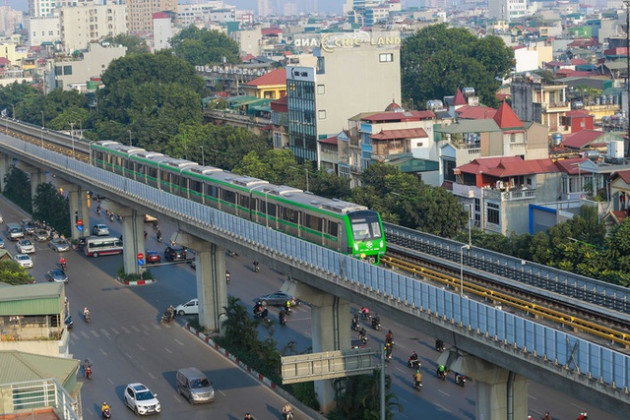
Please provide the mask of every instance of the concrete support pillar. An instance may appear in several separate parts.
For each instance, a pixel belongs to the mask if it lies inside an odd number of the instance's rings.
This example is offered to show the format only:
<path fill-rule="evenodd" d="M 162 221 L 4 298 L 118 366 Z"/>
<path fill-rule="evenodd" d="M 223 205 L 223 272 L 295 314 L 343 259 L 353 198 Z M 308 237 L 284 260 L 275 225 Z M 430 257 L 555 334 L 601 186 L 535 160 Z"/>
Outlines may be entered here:
<path fill-rule="evenodd" d="M 185 232 L 179 231 L 173 235 L 172 240 L 178 244 L 194 250 L 195 254 L 197 293 L 197 297 L 199 301 L 199 323 L 208 330 L 222 333 L 222 325 L 225 320 L 225 308 L 227 304 L 227 292 L 225 258 L 225 249 L 219 246 L 196 237 Z"/>
<path fill-rule="evenodd" d="M 145 253 L 144 224 L 144 213 L 141 213 L 134 209 L 122 206 L 110 200 L 103 200 L 100 204 L 103 211 L 108 210 L 122 217 L 123 256 L 123 266 L 125 274 L 140 274 L 140 266 L 138 266 L 137 254 L 141 253 Z"/>
<path fill-rule="evenodd" d="M 63 189 L 63 191 L 68 193 L 70 214 L 71 236 L 72 239 L 77 239 L 84 236 L 89 236 L 90 223 L 87 205 L 88 196 L 87 191 L 78 186 L 70 184 L 57 185 Z M 83 230 L 79 230 L 76 223 L 79 219 L 83 221 Z"/>
<path fill-rule="evenodd" d="M 451 365 L 451 369 L 466 375 L 476 381 L 477 394 L 475 419 L 486 420 L 525 419 L 528 415 L 528 384 L 527 379 L 512 372 L 470 355 L 465 355 Z M 457 368 L 452 367 L 457 364 Z"/>
<path fill-rule="evenodd" d="M 311 304 L 311 323 L 313 352 L 321 352 L 346 349 L 351 348 L 351 324 L 350 303 L 332 295 L 293 280 L 289 280 L 283 284 L 281 290 Z M 326 413 L 333 409 L 335 396 L 334 380 L 315 381 L 315 389 L 322 411 Z"/>
<path fill-rule="evenodd" d="M 12 163 L 12 160 L 9 155 L 5 154 L 0 154 L 0 191 L 4 191 L 5 185 L 4 181 L 6 174 L 7 174 Z"/>
<path fill-rule="evenodd" d="M 38 168 L 33 168 L 30 172 L 31 190 L 31 200 L 33 200 L 37 194 L 37 189 L 39 185 L 46 182 L 46 176 L 45 172 Z"/>

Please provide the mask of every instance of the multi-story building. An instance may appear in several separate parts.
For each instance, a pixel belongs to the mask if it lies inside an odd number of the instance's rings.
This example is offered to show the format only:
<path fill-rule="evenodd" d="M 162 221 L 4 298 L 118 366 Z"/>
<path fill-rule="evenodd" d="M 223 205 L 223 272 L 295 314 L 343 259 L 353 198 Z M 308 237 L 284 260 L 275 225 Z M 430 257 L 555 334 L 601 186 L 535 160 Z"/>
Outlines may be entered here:
<path fill-rule="evenodd" d="M 42 17 L 30 17 L 25 22 L 26 30 L 28 34 L 28 44 L 32 46 L 49 45 L 53 45 L 60 41 L 61 41 L 61 24 L 58 13 L 57 15 Z"/>
<path fill-rule="evenodd" d="M 100 77 L 107 68 L 110 62 L 125 55 L 126 51 L 126 47 L 120 46 L 105 46 L 95 43 L 90 43 L 88 51 L 83 53 L 80 58 L 55 61 L 49 63 L 49 68 L 44 75 L 44 92 L 48 93 L 57 88 L 61 88 L 65 90 L 75 89 L 81 92 L 85 92 L 87 88 L 87 83 L 90 78 Z"/>
<path fill-rule="evenodd" d="M 154 29 L 153 34 L 153 47 L 152 49 L 154 52 L 170 48 L 170 39 L 174 36 L 172 15 L 164 12 L 158 12 L 153 15 L 154 24 L 153 25 Z"/>
<path fill-rule="evenodd" d="M 319 48 L 315 49 L 312 56 L 318 63 L 314 66 L 287 65 L 287 86 L 290 148 L 298 160 L 316 162 L 320 167 L 320 159 L 318 155 L 318 141 L 337 134 L 345 128 L 347 121 L 350 117 L 366 110 L 385 109 L 390 102 L 400 103 L 401 92 L 400 71 L 400 37 L 398 32 L 370 33 L 361 31 L 353 33 L 321 33 Z"/>
<path fill-rule="evenodd" d="M 236 6 L 225 5 L 223 1 L 205 1 L 207 2 L 200 3 L 178 4 L 177 15 L 178 21 L 181 26 L 186 27 L 195 24 L 207 24 L 211 22 L 226 22 L 235 20 L 236 12 Z"/>
<path fill-rule="evenodd" d="M 123 4 L 109 4 L 101 5 L 92 4 L 88 5 L 71 7 L 62 7 L 59 14 L 63 48 L 67 52 L 78 50 L 86 49 L 90 43 L 100 41 L 103 37 L 115 36 L 121 34 L 127 34 L 127 6 Z"/>
<path fill-rule="evenodd" d="M 28 0 L 28 12 L 29 16 L 34 17 L 39 17 L 48 16 L 52 15 L 59 2 L 55 0 Z"/>
<path fill-rule="evenodd" d="M 177 13 L 177 0 L 153 0 L 149 1 L 143 0 L 126 0 L 126 4 L 128 17 L 128 22 L 129 32 L 136 34 L 148 34 L 153 32 L 153 14 L 157 12 L 165 12 L 167 11 Z"/>
<path fill-rule="evenodd" d="M 489 17 L 506 21 L 510 21 L 525 16 L 527 12 L 527 0 L 488 0 L 488 7 Z"/>
<path fill-rule="evenodd" d="M 571 108 L 571 105 L 567 98 L 567 85 L 563 83 L 547 83 L 538 75 L 529 73 L 513 77 L 511 85 L 512 107 L 514 112 L 521 120 L 537 122 L 547 126 L 550 132 L 563 131 L 562 119 Z"/>

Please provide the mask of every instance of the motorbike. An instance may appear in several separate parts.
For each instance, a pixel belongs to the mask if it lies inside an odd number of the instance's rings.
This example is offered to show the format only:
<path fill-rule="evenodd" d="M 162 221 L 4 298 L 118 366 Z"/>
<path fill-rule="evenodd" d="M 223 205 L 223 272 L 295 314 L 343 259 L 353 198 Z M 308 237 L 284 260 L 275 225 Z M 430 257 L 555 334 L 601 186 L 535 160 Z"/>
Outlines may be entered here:
<path fill-rule="evenodd" d="M 260 271 L 260 267 L 258 262 L 256 260 L 253 264 L 253 271 L 257 273 Z"/>
<path fill-rule="evenodd" d="M 64 271 L 64 273 L 67 269 L 67 263 L 65 262 L 61 263 L 60 264 L 62 271 Z"/>
<path fill-rule="evenodd" d="M 283 420 L 293 420 L 293 412 L 292 410 L 285 413 L 283 413 Z"/>
<path fill-rule="evenodd" d="M 161 243 L 163 241 L 163 237 L 161 232 L 159 231 L 158 230 L 156 237 L 158 243 Z"/>
<path fill-rule="evenodd" d="M 287 321 L 286 313 L 284 311 L 280 311 L 279 316 L 279 321 L 281 325 L 286 325 Z"/>
<path fill-rule="evenodd" d="M 466 382 L 466 377 L 467 376 L 456 373 L 455 376 L 455 380 L 456 384 L 461 386 L 464 387 Z"/>
<path fill-rule="evenodd" d="M 414 389 L 418 391 L 421 391 L 423 384 L 422 386 L 422 382 L 418 381 L 415 381 L 414 379 Z"/>
<path fill-rule="evenodd" d="M 440 340 L 436 340 L 435 348 L 437 350 L 435 351 L 442 352 L 446 350 L 446 348 L 444 344 L 443 341 Z"/>
<path fill-rule="evenodd" d="M 231 276 L 229 271 L 226 270 L 226 283 L 229 283 L 230 281 L 230 276 Z"/>
<path fill-rule="evenodd" d="M 106 409 L 102 411 L 102 418 L 105 419 L 110 419 L 111 417 L 111 413 L 110 409 Z"/>
<path fill-rule="evenodd" d="M 359 323 L 358 317 L 355 315 L 352 319 L 352 330 L 357 331 L 359 331 L 360 328 Z"/>
<path fill-rule="evenodd" d="M 169 323 L 174 320 L 175 316 L 175 312 L 167 309 L 162 316 L 162 320 L 161 318 L 162 323 Z"/>
<path fill-rule="evenodd" d="M 371 321 L 372 328 L 378 331 L 381 329 L 381 325 L 380 320 L 378 317 L 374 317 Z"/>
<path fill-rule="evenodd" d="M 84 363 L 84 370 L 85 378 L 87 379 L 91 379 L 92 373 L 92 368 L 90 363 L 86 360 Z"/>
<path fill-rule="evenodd" d="M 368 339 L 367 335 L 363 334 L 360 334 L 359 337 L 362 344 L 365 345 L 367 344 Z"/>
<path fill-rule="evenodd" d="M 86 323 L 90 323 L 91 321 L 91 315 L 89 311 L 85 312 L 84 311 L 83 317 L 84 315 L 84 320 Z"/>
<path fill-rule="evenodd" d="M 441 372 L 440 373 L 439 366 L 436 372 L 438 379 L 440 379 L 445 381 L 446 379 L 446 370 L 445 370 Z"/>
<path fill-rule="evenodd" d="M 72 329 L 73 327 L 73 321 L 71 316 L 67 316 L 64 321 L 65 324 L 68 330 Z"/>
<path fill-rule="evenodd" d="M 421 367 L 421 363 L 417 356 L 414 359 L 411 355 L 408 359 L 408 366 L 411 368 L 415 368 L 417 369 Z"/>
<path fill-rule="evenodd" d="M 112 213 L 110 213 L 109 218 L 110 222 L 113 222 L 114 220 L 114 214 Z"/>

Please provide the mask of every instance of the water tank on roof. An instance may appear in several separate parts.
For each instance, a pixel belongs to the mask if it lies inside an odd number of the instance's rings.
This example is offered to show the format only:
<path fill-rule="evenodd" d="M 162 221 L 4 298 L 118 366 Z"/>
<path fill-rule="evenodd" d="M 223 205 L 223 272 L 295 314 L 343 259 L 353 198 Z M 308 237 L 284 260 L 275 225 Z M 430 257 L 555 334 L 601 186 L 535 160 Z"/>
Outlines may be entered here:
<path fill-rule="evenodd" d="M 584 152 L 583 151 L 582 156 L 594 161 L 598 159 L 599 157 L 599 152 L 596 150 L 588 150 Z"/>
<path fill-rule="evenodd" d="M 560 133 L 553 133 L 552 136 L 552 145 L 555 146 L 559 146 L 562 141 L 562 134 Z"/>
<path fill-rule="evenodd" d="M 624 151 L 624 145 L 623 140 L 613 140 L 615 141 L 610 141 L 607 145 L 607 155 L 609 158 L 616 159 L 621 159 L 625 156 L 623 155 Z"/>
<path fill-rule="evenodd" d="M 443 104 L 441 100 L 437 99 L 432 99 L 434 100 L 428 100 L 426 104 L 426 108 L 431 111 L 436 110 L 443 109 Z"/>
<path fill-rule="evenodd" d="M 475 91 L 474 87 L 466 87 L 462 88 L 462 94 L 466 97 L 473 96 L 475 93 Z"/>

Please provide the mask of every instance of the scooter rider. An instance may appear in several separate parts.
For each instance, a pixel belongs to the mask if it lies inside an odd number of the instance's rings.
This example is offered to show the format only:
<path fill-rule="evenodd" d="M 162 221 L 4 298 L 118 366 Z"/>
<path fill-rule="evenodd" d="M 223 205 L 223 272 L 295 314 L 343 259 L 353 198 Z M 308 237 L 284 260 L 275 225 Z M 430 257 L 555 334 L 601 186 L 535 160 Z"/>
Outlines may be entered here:
<path fill-rule="evenodd" d="M 442 352 L 445 350 L 445 346 L 443 341 L 439 339 L 436 339 L 435 347 L 436 351 Z"/>
<path fill-rule="evenodd" d="M 446 371 L 444 365 L 439 365 L 437 369 L 437 374 L 438 378 L 443 379 L 447 378 L 446 377 Z"/>
<path fill-rule="evenodd" d="M 101 407 L 101 413 L 104 413 L 106 410 L 110 410 L 111 412 L 110 406 L 106 403 L 108 402 L 103 402 L 102 406 Z"/>
<path fill-rule="evenodd" d="M 285 420 L 289 420 L 293 419 L 293 409 L 291 405 L 287 402 L 283 407 L 282 409 L 283 419 Z"/>
<path fill-rule="evenodd" d="M 366 307 L 361 307 L 360 311 L 363 318 L 364 319 L 369 319 L 370 317 L 370 310 Z"/>
<path fill-rule="evenodd" d="M 410 367 L 420 367 L 420 362 L 417 353 L 414 351 L 411 355 L 408 360 L 408 363 Z"/>
<path fill-rule="evenodd" d="M 367 342 L 367 336 L 365 328 L 361 328 L 359 331 L 359 338 L 363 344 L 366 344 Z"/>
<path fill-rule="evenodd" d="M 378 314 L 377 314 L 372 318 L 371 323 L 373 329 L 379 330 L 380 328 L 381 323 L 380 322 L 380 318 Z"/>
<path fill-rule="evenodd" d="M 279 313 L 279 320 L 281 325 L 285 325 L 287 321 L 286 316 L 286 312 L 283 310 L 282 309 Z"/>
<path fill-rule="evenodd" d="M 65 271 L 67 267 L 67 263 L 66 259 L 62 256 L 61 255 L 59 262 L 61 269 Z"/>
<path fill-rule="evenodd" d="M 422 386 L 422 375 L 420 371 L 420 369 L 417 369 L 414 375 L 414 386 L 417 390 L 418 389 Z"/>
<path fill-rule="evenodd" d="M 357 314 L 354 314 L 352 320 L 352 330 L 357 331 L 359 330 L 359 322 Z"/>
<path fill-rule="evenodd" d="M 386 335 L 385 342 L 389 344 L 393 347 L 394 342 L 394 338 L 393 334 L 391 330 L 388 330 L 388 332 Z"/>

